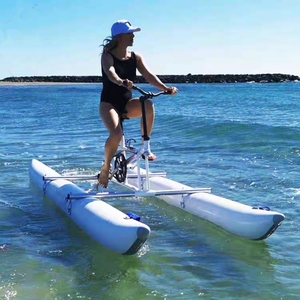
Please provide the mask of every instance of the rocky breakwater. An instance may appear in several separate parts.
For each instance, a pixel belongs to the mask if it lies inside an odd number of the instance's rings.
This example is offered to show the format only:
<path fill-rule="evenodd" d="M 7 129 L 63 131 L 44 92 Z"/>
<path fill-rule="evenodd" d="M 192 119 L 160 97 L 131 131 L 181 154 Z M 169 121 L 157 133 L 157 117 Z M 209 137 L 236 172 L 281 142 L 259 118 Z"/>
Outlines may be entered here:
<path fill-rule="evenodd" d="M 163 82 L 176 83 L 234 83 L 249 82 L 264 83 L 281 82 L 296 81 L 300 81 L 300 77 L 294 75 L 278 74 L 238 74 L 204 75 L 197 75 L 189 74 L 187 75 L 163 75 L 159 76 Z"/>
<path fill-rule="evenodd" d="M 234 83 L 245 82 L 268 83 L 284 82 L 295 81 L 300 81 L 300 77 L 299 76 L 283 74 L 224 74 L 216 75 L 188 74 L 186 75 L 157 75 L 161 80 L 166 83 Z M 32 82 L 39 83 L 37 82 L 66 83 L 102 83 L 102 76 L 27 76 L 25 77 L 8 77 L 1 80 L 0 82 L 28 83 Z M 138 76 L 136 80 L 137 83 L 146 83 L 145 79 L 141 76 Z"/>

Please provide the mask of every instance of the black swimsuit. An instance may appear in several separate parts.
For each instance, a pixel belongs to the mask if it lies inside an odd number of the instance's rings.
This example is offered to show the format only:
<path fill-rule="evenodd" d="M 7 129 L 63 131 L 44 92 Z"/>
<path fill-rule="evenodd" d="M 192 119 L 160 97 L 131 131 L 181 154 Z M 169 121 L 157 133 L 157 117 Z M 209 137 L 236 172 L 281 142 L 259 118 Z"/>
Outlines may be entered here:
<path fill-rule="evenodd" d="M 109 80 L 102 67 L 103 88 L 101 95 L 101 102 L 111 103 L 115 108 L 120 115 L 126 114 L 125 108 L 129 100 L 132 99 L 132 92 L 126 88 L 122 86 L 118 86 L 118 85 Z M 136 70 L 137 66 L 136 57 L 134 53 L 135 52 L 131 52 L 131 57 L 126 60 L 121 60 L 117 58 L 112 54 L 110 53 L 114 61 L 113 65 L 118 76 L 123 79 L 128 79 L 134 81 L 136 77 Z"/>

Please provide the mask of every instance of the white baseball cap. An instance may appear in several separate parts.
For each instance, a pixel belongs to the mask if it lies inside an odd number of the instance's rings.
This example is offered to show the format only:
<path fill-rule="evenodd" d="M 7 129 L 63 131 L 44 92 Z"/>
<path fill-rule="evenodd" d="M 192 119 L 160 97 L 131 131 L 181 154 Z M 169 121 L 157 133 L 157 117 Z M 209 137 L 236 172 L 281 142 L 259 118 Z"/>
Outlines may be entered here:
<path fill-rule="evenodd" d="M 124 34 L 129 33 L 141 31 L 141 28 L 135 27 L 132 26 L 129 21 L 125 20 L 118 20 L 112 25 L 111 30 L 111 35 L 112 37 L 116 36 L 120 34 Z"/>

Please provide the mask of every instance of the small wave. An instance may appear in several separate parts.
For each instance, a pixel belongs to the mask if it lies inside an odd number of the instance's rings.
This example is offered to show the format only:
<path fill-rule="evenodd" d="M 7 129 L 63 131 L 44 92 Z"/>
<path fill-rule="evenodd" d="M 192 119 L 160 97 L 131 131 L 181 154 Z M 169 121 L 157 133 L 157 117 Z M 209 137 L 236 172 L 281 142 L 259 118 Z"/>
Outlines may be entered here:
<path fill-rule="evenodd" d="M 11 244 L 9 243 L 5 243 L 1 245 L 0 246 L 0 250 L 4 251 L 7 250 L 8 250 L 8 249 Z"/>
<path fill-rule="evenodd" d="M 289 204 L 291 200 L 293 202 L 295 203 L 298 203 L 298 200 L 300 200 L 300 188 L 291 188 L 287 189 L 286 195 L 289 199 L 289 201 L 290 199 Z M 295 201 L 297 202 L 294 202 Z"/>
<path fill-rule="evenodd" d="M 289 189 L 292 193 L 293 194 L 297 196 L 300 195 L 300 188 L 291 188 Z"/>
<path fill-rule="evenodd" d="M 10 291 L 9 290 L 5 292 L 4 298 L 5 300 L 9 300 L 15 298 L 17 295 L 17 291 L 12 291 L 14 290 Z"/>
<path fill-rule="evenodd" d="M 139 249 L 137 253 L 137 257 L 139 257 L 139 258 L 143 256 L 148 252 L 150 251 L 149 245 L 147 243 L 145 244 Z"/>
<path fill-rule="evenodd" d="M 76 169 L 66 169 L 62 170 L 62 172 L 61 173 L 66 176 L 79 175 L 94 175 L 95 173 L 96 172 L 90 169 L 78 168 L 74 168 Z"/>

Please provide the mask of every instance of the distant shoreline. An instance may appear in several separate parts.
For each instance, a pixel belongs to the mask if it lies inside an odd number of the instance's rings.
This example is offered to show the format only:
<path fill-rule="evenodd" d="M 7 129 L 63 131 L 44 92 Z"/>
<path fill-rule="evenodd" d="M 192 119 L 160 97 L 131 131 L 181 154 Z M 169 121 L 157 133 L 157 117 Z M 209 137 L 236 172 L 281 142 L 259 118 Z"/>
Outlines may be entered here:
<path fill-rule="evenodd" d="M 173 84 L 180 83 L 244 83 L 248 82 L 263 83 L 272 83 L 283 82 L 300 81 L 300 77 L 295 75 L 281 74 L 228 74 L 206 75 L 199 74 L 197 75 L 190 74 L 184 75 L 157 75 L 164 83 L 169 83 Z M 98 84 L 102 83 L 102 76 L 26 76 L 24 77 L 8 77 L 0 80 L 0 85 L 10 84 L 11 85 L 30 84 L 34 85 L 43 84 L 82 84 L 91 83 Z M 141 76 L 137 76 L 135 83 L 146 83 L 145 79 Z"/>

